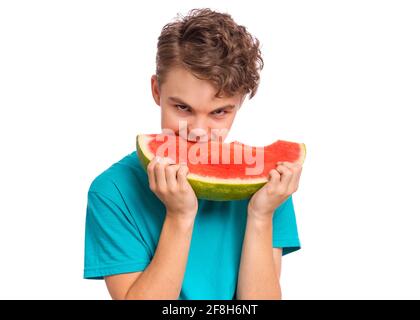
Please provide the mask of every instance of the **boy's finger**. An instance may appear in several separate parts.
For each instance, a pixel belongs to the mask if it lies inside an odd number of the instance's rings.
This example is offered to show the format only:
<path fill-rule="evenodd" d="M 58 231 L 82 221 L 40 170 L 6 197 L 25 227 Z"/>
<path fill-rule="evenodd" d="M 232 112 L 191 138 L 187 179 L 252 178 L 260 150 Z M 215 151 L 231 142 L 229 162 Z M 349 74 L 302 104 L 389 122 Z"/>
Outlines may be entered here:
<path fill-rule="evenodd" d="M 154 172 L 154 167 L 156 163 L 156 157 L 152 159 L 147 166 L 147 172 L 149 183 L 150 190 L 151 188 L 153 191 L 156 186 L 156 178 Z"/>
<path fill-rule="evenodd" d="M 273 169 L 269 171 L 269 178 L 268 183 L 272 184 L 275 188 L 276 187 L 280 184 L 280 173 L 275 169 Z"/>
<path fill-rule="evenodd" d="M 189 170 L 188 166 L 184 164 L 182 164 L 177 172 L 177 177 L 178 185 L 185 190 L 189 183 L 187 179 L 187 177 Z"/>
<path fill-rule="evenodd" d="M 282 189 L 285 188 L 284 190 L 288 190 L 288 187 L 291 181 L 292 175 L 293 175 L 291 170 L 287 167 L 283 165 L 278 165 L 276 168 L 276 169 L 280 174 L 281 175 L 280 182 L 280 186 Z"/>
<path fill-rule="evenodd" d="M 299 183 L 302 170 L 302 167 L 301 167 L 297 169 L 294 175 L 293 179 L 291 183 L 292 187 L 294 190 L 291 191 L 295 192 L 293 191 L 297 190 Z"/>
<path fill-rule="evenodd" d="M 285 162 L 284 165 L 285 166 L 289 168 L 292 172 L 292 177 L 289 186 L 288 185 L 289 189 L 288 191 L 291 193 L 296 191 L 298 186 L 301 170 L 302 170 L 302 166 L 298 163 L 292 164 L 294 163 Z"/>
<path fill-rule="evenodd" d="M 166 180 L 165 173 L 165 169 L 168 164 L 168 160 L 165 158 L 158 158 L 154 167 L 154 171 L 156 179 L 157 187 L 161 189 L 165 189 L 167 185 Z"/>
<path fill-rule="evenodd" d="M 170 165 L 166 166 L 165 173 L 167 185 L 170 191 L 171 190 L 176 190 L 177 188 L 177 182 L 176 175 L 179 168 L 179 166 L 178 164 Z"/>

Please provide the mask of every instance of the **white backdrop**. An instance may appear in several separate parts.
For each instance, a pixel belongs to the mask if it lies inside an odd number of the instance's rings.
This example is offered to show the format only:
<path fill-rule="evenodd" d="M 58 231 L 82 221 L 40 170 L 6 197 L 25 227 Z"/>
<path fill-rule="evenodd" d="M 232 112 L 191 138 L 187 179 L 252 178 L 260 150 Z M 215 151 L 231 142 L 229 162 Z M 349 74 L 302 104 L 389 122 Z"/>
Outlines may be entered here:
<path fill-rule="evenodd" d="M 420 256 L 419 153 L 420 61 L 420 5 L 418 1 L 213 1 L 1 1 L 0 6 L 0 127 L 1 151 L 0 182 L 0 299 L 109 299 L 104 281 L 83 280 L 84 229 L 87 190 L 94 177 L 127 154 L 135 150 L 135 137 L 138 132 L 149 133 L 160 131 L 159 109 L 153 102 L 150 90 L 150 78 L 154 71 L 156 41 L 162 27 L 179 13 L 184 14 L 192 8 L 207 7 L 229 13 L 261 41 L 265 66 L 259 91 L 253 100 L 246 101 L 237 118 L 229 138 L 250 144 L 261 145 L 280 139 L 306 143 L 308 151 L 298 192 L 293 195 L 302 249 L 283 258 L 282 283 L 284 299 L 385 299 L 420 298 Z"/>

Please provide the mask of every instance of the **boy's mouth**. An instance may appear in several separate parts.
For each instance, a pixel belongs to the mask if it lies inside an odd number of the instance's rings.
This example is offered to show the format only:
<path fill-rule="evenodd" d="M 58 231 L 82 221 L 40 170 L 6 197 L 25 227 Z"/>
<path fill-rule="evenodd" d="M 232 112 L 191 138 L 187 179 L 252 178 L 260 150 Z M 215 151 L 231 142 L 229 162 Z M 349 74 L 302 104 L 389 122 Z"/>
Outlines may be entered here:
<path fill-rule="evenodd" d="M 182 135 L 177 134 L 177 136 L 181 137 L 182 139 L 192 143 L 207 143 L 210 141 L 221 142 L 225 139 L 221 139 L 221 137 L 220 136 L 212 135 L 207 135 L 195 137 L 191 137 L 191 136 L 186 137 Z"/>

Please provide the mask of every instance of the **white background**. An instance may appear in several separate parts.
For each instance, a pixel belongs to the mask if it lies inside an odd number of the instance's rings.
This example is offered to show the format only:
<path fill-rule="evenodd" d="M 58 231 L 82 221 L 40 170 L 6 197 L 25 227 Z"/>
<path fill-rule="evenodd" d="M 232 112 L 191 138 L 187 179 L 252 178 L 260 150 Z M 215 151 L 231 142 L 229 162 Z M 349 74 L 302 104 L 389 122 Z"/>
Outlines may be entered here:
<path fill-rule="evenodd" d="M 4 1 L 0 3 L 0 126 L 1 152 L 0 179 L 0 299 L 109 299 L 104 281 L 83 280 L 84 229 L 87 190 L 94 177 L 127 154 L 135 150 L 136 133 L 151 133 L 160 131 L 159 109 L 153 102 L 150 90 L 150 78 L 154 71 L 156 41 L 162 27 L 179 13 L 186 14 L 191 8 L 206 7 L 229 13 L 261 41 L 265 66 L 258 95 L 244 103 L 229 138 L 258 146 L 280 139 L 306 143 L 308 151 L 299 189 L 294 198 L 302 249 L 283 258 L 282 283 L 284 299 L 420 299 L 420 265 L 419 145 L 420 69 L 420 6 L 418 1 L 211 1 Z"/>

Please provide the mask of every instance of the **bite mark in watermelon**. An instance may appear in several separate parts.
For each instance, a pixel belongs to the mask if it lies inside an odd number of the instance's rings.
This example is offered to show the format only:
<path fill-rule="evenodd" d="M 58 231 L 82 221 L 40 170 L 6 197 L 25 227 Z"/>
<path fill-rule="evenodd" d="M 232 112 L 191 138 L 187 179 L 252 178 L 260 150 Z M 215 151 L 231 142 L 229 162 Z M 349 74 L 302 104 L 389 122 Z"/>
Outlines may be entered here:
<path fill-rule="evenodd" d="M 189 169 L 188 179 L 198 198 L 219 201 L 246 199 L 250 197 L 268 181 L 269 171 L 275 168 L 278 161 L 285 161 L 303 164 L 306 156 L 306 144 L 280 140 L 276 141 L 269 145 L 261 147 L 249 146 L 236 141 L 229 143 L 222 143 L 211 141 L 200 145 L 206 145 L 208 151 L 204 154 L 199 150 L 198 154 L 202 160 L 207 158 L 207 162 L 202 161 L 198 163 L 192 160 L 190 156 L 199 146 L 194 142 L 184 140 L 178 136 L 170 136 L 172 140 L 162 139 L 163 135 L 159 134 L 138 134 L 136 141 L 137 153 L 142 167 L 146 170 L 148 164 L 159 152 L 159 156 L 170 156 L 176 163 L 187 162 Z M 245 161 L 235 161 L 235 156 L 246 158 L 247 152 L 263 155 L 263 164 L 256 174 L 249 174 L 251 165 Z M 164 143 L 171 146 L 177 152 L 169 154 L 169 150 L 164 154 L 160 154 Z M 184 144 L 187 157 L 182 154 L 182 144 Z M 240 154 L 237 150 L 243 150 Z"/>

